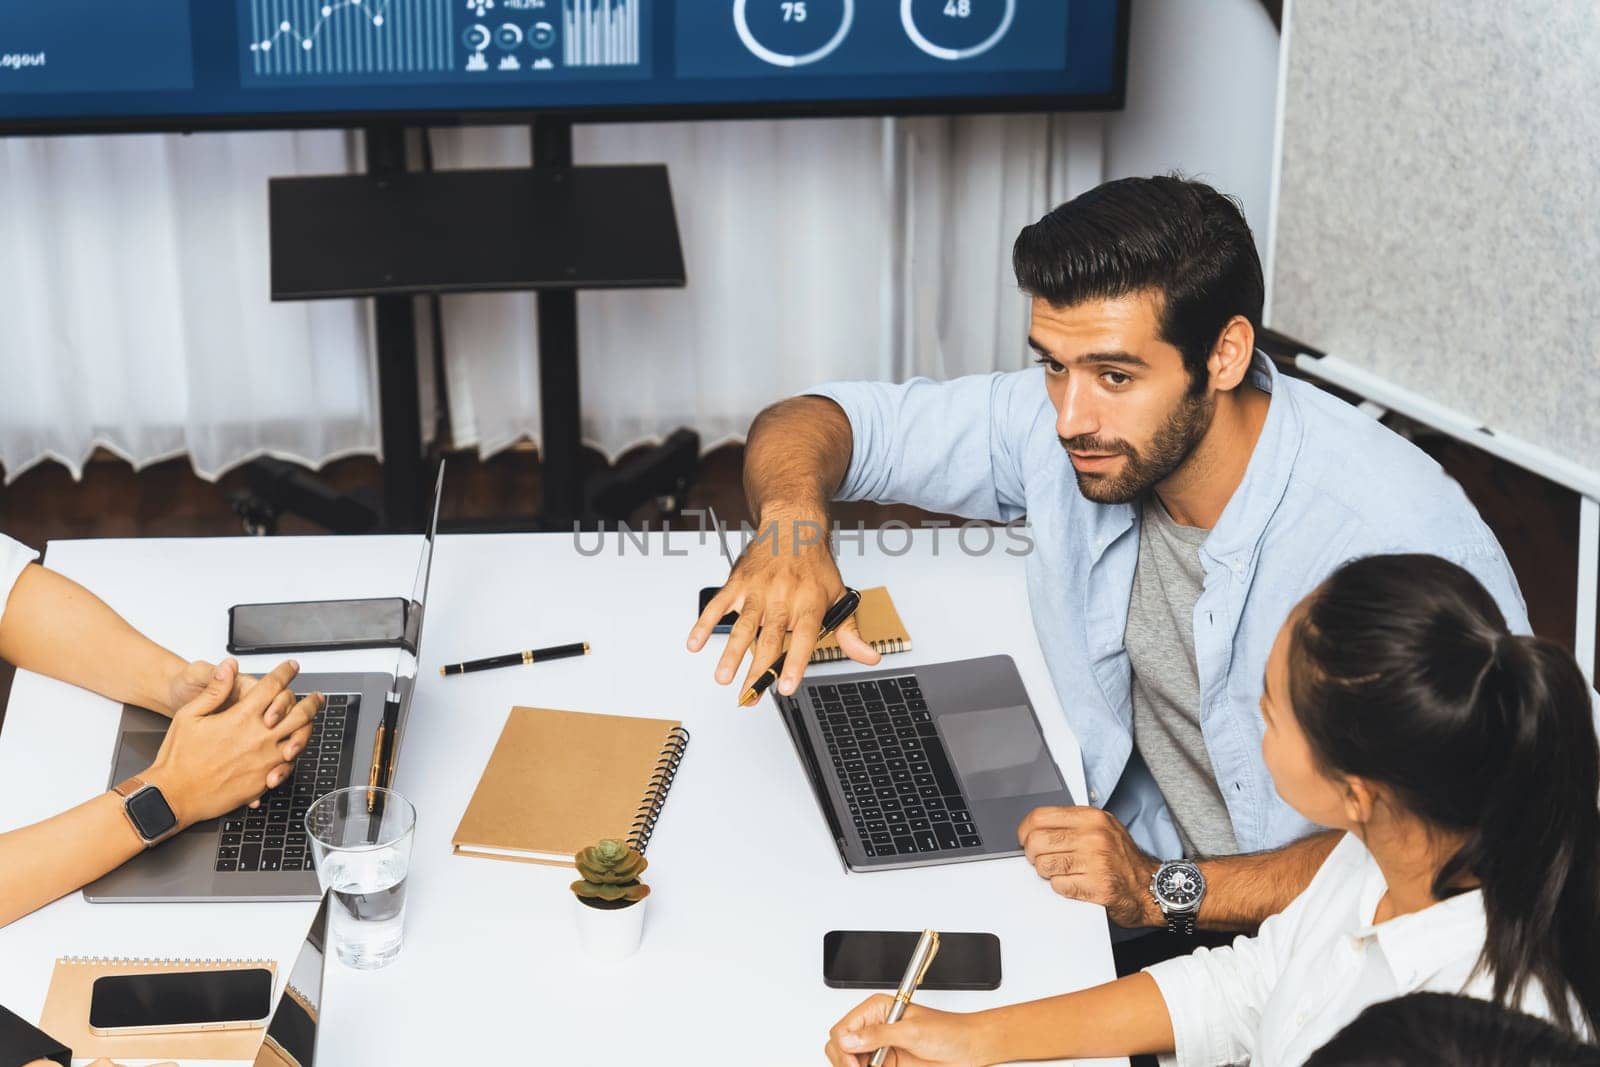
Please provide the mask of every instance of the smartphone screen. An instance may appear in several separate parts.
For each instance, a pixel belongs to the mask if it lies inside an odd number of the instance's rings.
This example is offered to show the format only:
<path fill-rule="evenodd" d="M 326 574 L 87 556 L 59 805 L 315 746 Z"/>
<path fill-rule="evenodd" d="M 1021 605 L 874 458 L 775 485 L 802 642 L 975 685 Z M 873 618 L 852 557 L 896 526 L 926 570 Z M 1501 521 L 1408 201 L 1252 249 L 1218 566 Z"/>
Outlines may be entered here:
<path fill-rule="evenodd" d="M 832 988 L 896 990 L 920 938 L 920 931 L 904 932 L 837 930 L 825 933 L 823 945 L 825 983 Z M 1000 940 L 991 933 L 962 932 L 940 933 L 940 949 L 919 988 L 934 990 L 992 990 L 999 986 L 1001 979 Z"/>
<path fill-rule="evenodd" d="M 197 1028 L 210 1024 L 260 1023 L 270 1014 L 273 985 L 272 973 L 266 968 L 107 976 L 94 980 L 90 1008 L 90 1029 L 99 1032 L 139 1028 Z"/>
<path fill-rule="evenodd" d="M 257 651 L 286 651 L 357 645 L 397 644 L 406 638 L 406 600 L 397 597 L 382 599 L 243 604 L 231 609 L 229 649 L 238 653 Z"/>

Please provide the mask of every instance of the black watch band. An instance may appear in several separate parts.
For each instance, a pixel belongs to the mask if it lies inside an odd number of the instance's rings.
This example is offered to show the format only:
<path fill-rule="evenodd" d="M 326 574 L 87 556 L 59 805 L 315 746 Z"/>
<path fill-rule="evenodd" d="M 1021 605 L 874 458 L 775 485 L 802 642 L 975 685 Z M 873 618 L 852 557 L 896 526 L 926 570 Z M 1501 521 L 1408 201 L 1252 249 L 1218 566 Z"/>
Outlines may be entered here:
<path fill-rule="evenodd" d="M 1195 932 L 1195 918 L 1193 913 L 1166 913 L 1167 928 L 1171 933 L 1192 938 Z"/>

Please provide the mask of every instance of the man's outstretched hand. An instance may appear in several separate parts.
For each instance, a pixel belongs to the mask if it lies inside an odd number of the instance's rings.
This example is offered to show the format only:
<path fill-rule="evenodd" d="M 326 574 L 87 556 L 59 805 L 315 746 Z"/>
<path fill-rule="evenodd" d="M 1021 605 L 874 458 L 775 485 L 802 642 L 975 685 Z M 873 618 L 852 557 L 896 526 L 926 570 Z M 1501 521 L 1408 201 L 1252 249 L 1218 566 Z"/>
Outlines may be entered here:
<path fill-rule="evenodd" d="M 827 541 L 823 522 L 794 516 L 765 519 L 758 538 L 747 547 L 721 591 L 711 599 L 688 636 L 687 648 L 696 653 L 704 647 L 719 619 L 730 611 L 739 612 L 715 671 L 716 682 L 725 686 L 731 682 L 748 652 L 751 657 L 741 692 L 772 665 L 789 637 L 784 668 L 775 685 L 778 692 L 788 696 L 796 691 L 820 634 L 822 619 L 830 607 L 844 595 L 845 587 Z M 853 616 L 834 631 L 846 657 L 867 665 L 876 665 L 882 656 L 862 638 Z"/>

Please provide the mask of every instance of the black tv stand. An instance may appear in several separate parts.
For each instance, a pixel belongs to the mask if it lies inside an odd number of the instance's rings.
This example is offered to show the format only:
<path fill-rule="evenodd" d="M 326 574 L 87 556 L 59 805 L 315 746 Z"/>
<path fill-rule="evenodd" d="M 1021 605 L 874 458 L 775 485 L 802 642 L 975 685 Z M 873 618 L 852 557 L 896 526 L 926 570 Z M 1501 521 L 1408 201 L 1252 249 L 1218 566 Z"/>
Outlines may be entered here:
<path fill-rule="evenodd" d="M 419 294 L 533 290 L 537 292 L 542 426 L 543 496 L 538 514 L 494 523 L 499 528 L 568 529 L 620 518 L 652 497 L 681 497 L 698 454 L 698 437 L 681 430 L 659 448 L 587 486 L 580 474 L 581 454 L 577 295 L 580 289 L 680 287 L 687 281 L 670 187 L 664 165 L 574 166 L 570 120 L 540 117 L 532 124 L 533 167 L 417 172 L 406 166 L 404 128 L 387 124 L 367 129 L 366 174 L 272 180 L 269 184 L 272 298 L 276 301 L 360 297 L 374 299 L 384 465 L 383 525 L 393 531 L 421 530 L 424 486 L 413 296 Z"/>

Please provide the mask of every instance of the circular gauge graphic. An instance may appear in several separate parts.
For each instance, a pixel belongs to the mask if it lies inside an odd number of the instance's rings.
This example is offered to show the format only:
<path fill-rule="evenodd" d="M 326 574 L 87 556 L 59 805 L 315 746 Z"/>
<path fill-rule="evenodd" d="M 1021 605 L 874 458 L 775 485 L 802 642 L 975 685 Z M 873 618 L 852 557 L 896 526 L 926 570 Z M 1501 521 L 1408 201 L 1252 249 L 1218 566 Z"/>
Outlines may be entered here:
<path fill-rule="evenodd" d="M 506 23 L 501 25 L 495 33 L 495 42 L 502 50 L 511 51 L 521 45 L 524 39 L 524 33 L 520 26 L 512 23 Z"/>
<path fill-rule="evenodd" d="M 556 34 L 554 26 L 550 22 L 541 21 L 534 24 L 529 30 L 527 36 L 529 42 L 536 49 L 545 50 L 551 47 L 555 42 Z"/>
<path fill-rule="evenodd" d="M 756 57 L 772 65 L 788 68 L 803 66 L 824 59 L 838 48 L 850 31 L 853 22 L 855 0 L 734 0 L 734 24 L 742 43 Z"/>
<path fill-rule="evenodd" d="M 941 60 L 958 61 L 979 56 L 993 48 L 1009 32 L 1015 17 L 1017 0 L 901 0 L 901 19 L 906 34 L 923 53 Z"/>
<path fill-rule="evenodd" d="M 489 46 L 493 38 L 491 31 L 485 26 L 481 24 L 472 24 L 463 32 L 463 42 L 470 51 L 481 52 Z"/>

